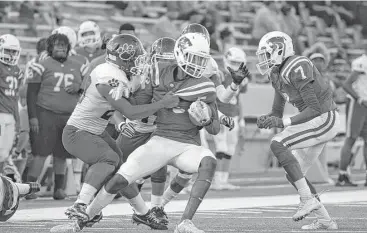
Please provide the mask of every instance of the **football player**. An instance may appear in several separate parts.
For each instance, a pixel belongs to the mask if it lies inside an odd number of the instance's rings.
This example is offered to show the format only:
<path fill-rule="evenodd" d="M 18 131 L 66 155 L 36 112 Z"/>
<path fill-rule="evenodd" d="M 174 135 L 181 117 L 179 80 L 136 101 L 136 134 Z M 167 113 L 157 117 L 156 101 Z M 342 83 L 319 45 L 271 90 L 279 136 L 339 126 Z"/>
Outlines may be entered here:
<path fill-rule="evenodd" d="M 37 183 L 16 183 L 11 180 L 7 177 L 1 176 L 0 174 L 0 222 L 4 222 L 11 218 L 15 213 L 18 208 L 19 204 L 19 199 L 24 196 L 33 193 L 40 191 L 40 185 Z"/>
<path fill-rule="evenodd" d="M 367 94 L 366 90 L 367 86 L 367 55 L 363 55 L 352 61 L 352 73 L 343 85 L 344 89 L 348 94 L 347 113 L 347 125 L 346 138 L 341 153 L 339 176 L 336 186 L 350 186 L 354 187 L 358 185 L 350 181 L 347 169 L 352 161 L 352 148 L 357 138 L 361 136 L 364 141 L 364 148 L 363 152 L 366 164 L 367 162 L 367 98 Z M 367 174 L 366 177 L 366 181 L 365 186 L 367 186 Z"/>
<path fill-rule="evenodd" d="M 295 55 L 291 38 L 283 32 L 273 31 L 263 36 L 259 43 L 257 54 L 259 61 L 257 68 L 262 75 L 268 75 L 275 92 L 272 110 L 269 114 L 259 117 L 257 123 L 259 128 L 280 128 L 284 130 L 276 135 L 271 139 L 270 147 L 280 164 L 285 169 L 287 178 L 297 190 L 300 196 L 299 208 L 293 217 L 294 221 L 300 221 L 313 211 L 318 218 L 314 223 L 301 227 L 305 229 L 337 229 L 337 225 L 330 217 L 325 208 L 316 198 L 316 189 L 306 180 L 305 175 L 324 148 L 326 143 L 334 138 L 339 131 L 339 115 L 336 109 L 336 105 L 332 99 L 332 90 L 327 80 L 323 78 L 310 60 L 306 57 Z M 284 107 L 287 100 L 300 111 L 296 116 L 283 118 Z M 291 151 L 297 150 L 296 157 Z"/>
<path fill-rule="evenodd" d="M 112 178 L 101 190 L 87 209 L 87 219 L 91 218 L 112 201 L 118 191 L 140 178 L 153 173 L 168 164 L 172 165 L 185 172 L 190 174 L 198 172 L 198 177 L 193 187 L 190 198 L 179 225 L 175 228 L 175 232 L 203 232 L 195 227 L 191 220 L 210 186 L 216 166 L 216 160 L 211 151 L 200 146 L 199 130 L 204 126 L 211 134 L 217 134 L 219 130 L 219 122 L 215 100 L 216 96 L 214 84 L 209 79 L 201 77 L 210 58 L 208 43 L 201 34 L 189 33 L 182 36 L 176 41 L 174 53 L 177 64 L 168 65 L 160 74 L 159 85 L 153 89 L 147 84 L 145 88 L 147 95 L 154 97 L 153 101 L 158 101 L 167 93 L 173 92 L 180 97 L 179 105 L 172 109 L 163 109 L 157 112 L 156 127 L 152 137 L 147 143 L 135 150 Z M 243 70 L 239 70 L 237 75 L 243 74 Z"/>
<path fill-rule="evenodd" d="M 85 21 L 79 26 L 78 35 L 78 44 L 79 46 L 80 47 L 76 48 L 76 53 L 85 56 L 90 61 L 91 61 L 95 58 L 105 54 L 105 50 L 101 49 L 102 43 L 102 39 L 100 29 L 98 25 L 95 22 L 91 21 Z"/>
<path fill-rule="evenodd" d="M 230 161 L 235 152 L 236 147 L 238 140 L 239 130 L 242 132 L 245 125 L 243 113 L 239 101 L 239 93 L 245 93 L 247 89 L 247 85 L 249 81 L 247 77 L 241 84 L 237 94 L 227 103 L 218 102 L 218 109 L 224 114 L 233 118 L 236 123 L 233 129 L 229 130 L 223 126 L 221 126 L 221 130 L 219 134 L 214 136 L 215 148 L 216 146 L 217 170 L 211 188 L 217 190 L 222 190 L 224 189 L 235 190 L 241 187 L 233 185 L 228 182 Z M 246 55 L 243 50 L 236 48 L 230 48 L 224 55 L 223 62 L 224 60 L 224 67 L 229 67 L 233 70 L 237 70 L 242 62 L 246 65 Z M 225 70 L 224 69 L 222 77 L 222 84 L 225 88 L 230 85 L 232 81 L 231 75 L 229 71 Z"/>
<path fill-rule="evenodd" d="M 69 54 L 71 47 L 70 43 L 66 35 L 57 33 L 51 35 L 47 40 L 47 49 L 48 57 L 38 63 L 33 63 L 32 68 L 35 71 L 33 77 L 27 80 L 28 85 L 27 94 L 27 103 L 30 126 L 31 130 L 30 135 L 32 150 L 34 157 L 28 173 L 28 181 L 33 182 L 37 181 L 45 161 L 48 155 L 52 154 L 54 159 L 53 163 L 55 175 L 55 179 L 54 200 L 64 199 L 67 196 L 63 190 L 66 168 L 66 158 L 70 156 L 63 146 L 61 140 L 62 131 L 71 113 L 75 107 L 79 97 L 80 85 L 84 76 L 87 65 L 87 59 L 82 62 Z"/>
<path fill-rule="evenodd" d="M 18 95 L 19 87 L 22 81 L 23 74 L 19 68 L 18 63 L 21 49 L 19 41 L 16 37 L 10 34 L 7 34 L 0 36 L 0 99 L 1 97 L 0 106 L 0 129 L 1 127 L 0 136 L 0 172 L 2 172 L 4 163 L 9 157 L 11 148 L 12 148 L 16 133 L 17 124 L 19 124 L 18 103 Z"/>
<path fill-rule="evenodd" d="M 101 200 L 98 195 L 95 199 L 94 197 L 97 191 L 101 189 L 107 179 L 116 172 L 122 162 L 122 154 L 114 141 L 105 130 L 106 127 L 115 110 L 119 111 L 126 117 L 133 120 L 140 119 L 151 116 L 157 111 L 161 109 L 167 109 L 178 106 L 178 97 L 169 93 L 153 103 L 136 106 L 132 105 L 128 102 L 131 93 L 137 90 L 139 82 L 134 81 L 134 77 L 139 77 L 145 64 L 146 56 L 143 46 L 139 39 L 132 35 L 124 34 L 116 36 L 110 40 L 107 46 L 107 52 L 106 63 L 97 66 L 91 73 L 91 83 L 82 96 L 78 104 L 68 122 L 63 133 L 63 143 L 69 152 L 90 166 L 87 172 L 85 180 L 77 200 L 74 205 L 68 208 L 65 213 L 71 218 L 78 218 L 79 220 L 72 224 L 63 225 L 54 227 L 51 232 L 62 232 L 69 227 L 78 227 L 75 229 L 80 230 L 89 224 L 99 221 L 101 217 L 100 211 L 92 215 L 88 215 L 86 209 L 88 204 L 93 200 L 94 205 L 103 206 L 107 200 Z M 153 228 L 160 228 L 160 224 L 154 214 L 149 209 L 148 212 L 144 213 L 146 221 L 148 221 Z"/>

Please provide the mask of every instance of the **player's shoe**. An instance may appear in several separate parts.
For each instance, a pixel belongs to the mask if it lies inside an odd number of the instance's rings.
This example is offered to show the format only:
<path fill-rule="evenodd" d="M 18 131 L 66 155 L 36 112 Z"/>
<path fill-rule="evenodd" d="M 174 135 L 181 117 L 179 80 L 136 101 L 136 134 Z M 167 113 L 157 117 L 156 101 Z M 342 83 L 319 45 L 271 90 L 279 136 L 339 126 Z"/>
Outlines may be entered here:
<path fill-rule="evenodd" d="M 143 215 L 139 215 L 134 212 L 133 216 L 132 217 L 133 223 L 138 224 L 136 225 L 143 224 L 152 228 L 150 229 L 167 230 L 168 228 L 165 224 L 161 223 L 161 221 L 152 210 L 149 210 L 147 214 Z"/>
<path fill-rule="evenodd" d="M 195 226 L 191 220 L 186 219 L 176 226 L 174 233 L 205 233 L 204 231 L 199 229 Z"/>
<path fill-rule="evenodd" d="M 79 220 L 76 220 L 71 223 L 64 224 L 62 225 L 58 225 L 50 229 L 50 232 L 53 233 L 69 233 L 80 232 L 85 227 L 85 223 Z"/>
<path fill-rule="evenodd" d="M 27 200 L 33 200 L 38 198 L 38 195 L 36 193 L 32 193 L 25 196 L 26 201 Z"/>
<path fill-rule="evenodd" d="M 87 213 L 86 212 L 87 205 L 83 203 L 74 203 L 74 205 L 66 209 L 65 214 L 66 215 L 67 215 L 69 219 L 75 219 L 80 220 L 84 222 L 85 222 L 89 221 L 89 217 Z"/>
<path fill-rule="evenodd" d="M 242 187 L 238 186 L 237 186 L 227 182 L 223 183 L 222 182 L 221 187 L 225 190 L 238 190 Z"/>
<path fill-rule="evenodd" d="M 300 229 L 306 230 L 317 230 L 321 229 L 328 230 L 337 230 L 338 228 L 338 227 L 337 223 L 333 220 L 331 220 L 328 224 L 322 223 L 317 219 L 318 220 L 314 220 L 311 224 L 302 226 L 303 227 Z"/>
<path fill-rule="evenodd" d="M 67 196 L 64 190 L 62 189 L 57 189 L 53 194 L 53 199 L 56 200 L 64 200 Z"/>
<path fill-rule="evenodd" d="M 339 187 L 357 187 L 358 185 L 354 183 L 351 180 L 350 182 L 350 177 L 346 174 L 340 174 L 337 181 L 336 186 Z"/>
<path fill-rule="evenodd" d="M 293 218 L 294 221 L 298 221 L 303 219 L 315 210 L 317 210 L 321 208 L 321 204 L 314 196 L 313 198 L 306 200 L 301 200 L 297 211 Z"/>
<path fill-rule="evenodd" d="M 94 216 L 92 219 L 85 223 L 85 227 L 91 227 L 95 224 L 99 222 L 103 219 L 103 215 L 102 212 L 99 214 Z"/>
<path fill-rule="evenodd" d="M 169 222 L 168 219 L 166 212 L 165 212 L 163 207 L 153 207 L 151 210 L 164 225 L 168 225 Z"/>

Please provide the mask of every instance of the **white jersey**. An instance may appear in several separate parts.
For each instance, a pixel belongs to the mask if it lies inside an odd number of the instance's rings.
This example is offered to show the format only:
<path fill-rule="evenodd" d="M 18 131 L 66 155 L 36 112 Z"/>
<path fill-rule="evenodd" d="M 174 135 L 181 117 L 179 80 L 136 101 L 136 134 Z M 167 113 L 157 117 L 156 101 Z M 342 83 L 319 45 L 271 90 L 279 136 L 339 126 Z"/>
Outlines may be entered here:
<path fill-rule="evenodd" d="M 355 82 L 353 82 L 352 86 L 354 90 L 358 95 L 360 97 L 364 99 L 367 99 L 367 56 L 365 55 L 363 55 L 359 57 L 352 62 L 352 71 L 354 71 L 361 72 L 361 73 Z"/>
<path fill-rule="evenodd" d="M 94 134 L 99 135 L 104 131 L 109 122 L 111 117 L 115 110 L 105 98 L 101 95 L 97 89 L 96 84 L 107 84 L 115 87 L 117 82 L 121 82 L 130 87 L 130 84 L 125 73 L 120 69 L 113 65 L 106 63 L 104 63 L 99 65 L 90 73 L 91 83 L 83 95 L 80 100 L 66 124 L 71 125 L 81 130 L 87 131 Z"/>

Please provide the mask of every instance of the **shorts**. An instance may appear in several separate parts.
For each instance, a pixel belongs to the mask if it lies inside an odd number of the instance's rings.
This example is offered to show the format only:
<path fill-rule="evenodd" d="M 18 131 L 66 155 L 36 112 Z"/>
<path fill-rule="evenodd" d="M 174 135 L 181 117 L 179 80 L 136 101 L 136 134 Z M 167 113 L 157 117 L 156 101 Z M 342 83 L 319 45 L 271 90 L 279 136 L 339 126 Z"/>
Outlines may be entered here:
<path fill-rule="evenodd" d="M 123 154 L 123 161 L 126 161 L 129 155 L 135 150 L 139 147 L 145 144 L 151 137 L 152 133 L 140 133 L 137 130 L 132 138 L 128 138 L 127 136 L 120 134 L 116 141 L 117 146 L 119 147 Z"/>

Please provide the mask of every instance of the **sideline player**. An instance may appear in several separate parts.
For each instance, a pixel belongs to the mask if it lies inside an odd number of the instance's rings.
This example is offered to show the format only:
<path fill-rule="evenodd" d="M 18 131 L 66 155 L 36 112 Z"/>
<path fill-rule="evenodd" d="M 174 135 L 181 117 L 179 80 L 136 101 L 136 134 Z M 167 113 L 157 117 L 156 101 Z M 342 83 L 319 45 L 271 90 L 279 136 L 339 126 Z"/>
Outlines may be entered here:
<path fill-rule="evenodd" d="M 105 50 L 102 49 L 102 39 L 100 29 L 98 25 L 95 22 L 91 21 L 85 21 L 79 26 L 78 35 L 78 47 L 75 49 L 77 54 L 79 54 L 87 58 L 90 62 L 94 59 L 100 56 L 105 54 Z"/>
<path fill-rule="evenodd" d="M 19 41 L 16 37 L 10 34 L 6 34 L 1 36 L 0 37 L 0 99 L 1 97 L 0 106 L 0 173 L 3 172 L 4 163 L 9 157 L 10 153 L 16 134 L 17 125 L 19 124 L 18 103 L 18 97 L 19 87 L 22 81 L 23 76 L 23 72 L 19 69 L 18 64 L 21 49 Z"/>
<path fill-rule="evenodd" d="M 341 153 L 339 176 L 337 181 L 336 186 L 348 186 L 355 187 L 358 185 L 352 182 L 351 183 L 347 170 L 348 167 L 352 161 L 352 148 L 359 136 L 364 140 L 364 146 L 363 153 L 366 164 L 367 164 L 367 55 L 363 55 L 352 61 L 352 73 L 343 85 L 344 89 L 348 94 L 347 111 L 347 129 L 346 138 Z M 366 175 L 366 181 L 365 186 L 367 186 L 367 172 Z"/>
<path fill-rule="evenodd" d="M 336 105 L 332 99 L 332 91 L 330 85 L 320 74 L 320 73 L 308 58 L 301 56 L 295 55 L 291 38 L 285 33 L 277 31 L 273 31 L 263 36 L 259 43 L 257 54 L 259 61 L 257 68 L 262 75 L 268 75 L 275 90 L 275 95 L 272 110 L 270 114 L 259 117 L 257 123 L 259 128 L 284 128 L 284 130 L 273 137 L 270 144 L 270 148 L 287 173 L 287 178 L 298 191 L 300 198 L 299 208 L 292 218 L 295 222 L 303 219 L 313 211 L 319 217 L 314 223 L 301 227 L 304 229 L 337 229 L 337 225 L 330 217 L 324 207 L 312 194 L 316 194 L 315 188 L 308 182 L 305 176 L 308 170 L 321 153 L 327 142 L 334 138 L 339 130 L 339 115 L 336 109 Z M 294 105 L 299 110 L 299 114 L 288 118 L 283 118 L 285 100 Z M 291 150 L 298 150 L 295 157 Z"/>
<path fill-rule="evenodd" d="M 145 63 L 145 51 L 139 39 L 131 35 L 124 34 L 116 36 L 110 40 L 107 46 L 107 62 L 96 67 L 91 74 L 91 83 L 83 95 L 68 122 L 63 133 L 63 143 L 69 152 L 90 166 L 87 172 L 85 180 L 77 200 L 72 207 L 68 208 L 65 213 L 70 217 L 82 218 L 86 216 L 86 207 L 93 199 L 95 195 L 109 178 L 113 175 L 122 162 L 122 154 L 115 142 L 108 134 L 105 129 L 115 110 L 120 112 L 129 119 L 138 119 L 150 116 L 160 109 L 176 107 L 178 103 L 178 97 L 169 93 L 159 100 L 151 104 L 136 106 L 131 105 L 128 101 L 130 94 L 136 90 L 137 86 L 141 82 L 135 82 L 134 77 L 139 77 Z M 156 218 L 152 212 L 148 211 L 145 215 L 146 220 L 155 225 L 159 225 Z M 87 225 L 87 221 L 79 222 L 80 229 Z M 57 232 L 62 229 L 56 227 L 50 231 Z M 100 221 L 94 218 L 98 211 L 89 221 Z"/>

